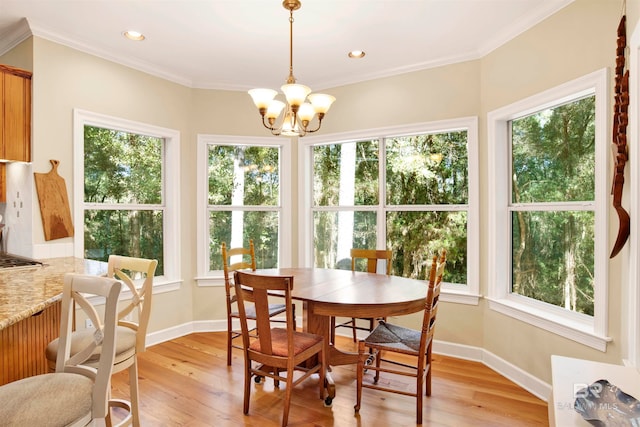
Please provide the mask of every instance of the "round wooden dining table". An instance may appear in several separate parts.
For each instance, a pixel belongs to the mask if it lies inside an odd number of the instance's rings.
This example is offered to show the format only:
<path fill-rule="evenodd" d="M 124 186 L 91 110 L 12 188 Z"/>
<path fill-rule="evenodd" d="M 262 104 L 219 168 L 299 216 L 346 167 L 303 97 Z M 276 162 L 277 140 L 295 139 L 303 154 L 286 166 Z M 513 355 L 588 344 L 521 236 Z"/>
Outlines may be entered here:
<path fill-rule="evenodd" d="M 330 341 L 330 317 L 378 318 L 408 314 L 421 311 L 425 308 L 425 301 L 428 289 L 428 282 L 395 276 L 345 270 L 309 268 L 256 269 L 255 275 L 293 276 L 292 299 L 303 302 L 303 330 L 309 332 L 324 336 L 328 364 L 332 366 L 357 363 L 358 357 L 357 353 L 340 350 Z M 329 403 L 335 396 L 335 384 L 327 372 L 327 389 L 329 396 Z"/>

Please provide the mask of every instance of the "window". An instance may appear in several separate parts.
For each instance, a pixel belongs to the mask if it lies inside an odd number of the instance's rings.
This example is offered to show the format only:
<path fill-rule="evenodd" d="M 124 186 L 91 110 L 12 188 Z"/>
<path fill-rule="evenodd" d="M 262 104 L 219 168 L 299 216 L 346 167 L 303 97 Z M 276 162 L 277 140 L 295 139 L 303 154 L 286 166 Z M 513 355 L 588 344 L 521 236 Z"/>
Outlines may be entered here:
<path fill-rule="evenodd" d="M 176 189 L 178 184 L 168 185 L 177 170 L 179 138 L 178 132 L 77 110 L 75 114 L 74 146 L 76 154 L 75 171 L 75 192 L 76 256 L 83 258 L 106 261 L 111 254 L 154 259 L 158 260 L 157 276 L 175 280 L 178 276 L 178 262 L 176 222 Z"/>
<path fill-rule="evenodd" d="M 289 251 L 286 242 L 283 247 L 281 236 L 284 224 L 290 224 L 286 219 L 290 214 L 284 211 L 283 204 L 289 197 L 289 172 L 282 169 L 290 168 L 289 151 L 283 145 L 273 144 L 279 139 L 267 138 L 246 138 L 198 135 L 199 223 L 202 230 L 198 236 L 205 236 L 199 240 L 200 255 L 199 271 L 201 276 L 222 276 L 221 242 L 225 242 L 229 247 L 248 246 L 251 238 L 255 243 L 257 268 L 274 268 L 282 264 L 283 254 Z"/>
<path fill-rule="evenodd" d="M 606 347 L 606 259 L 606 169 L 607 153 L 606 136 L 607 74 L 601 71 L 493 112 L 488 115 L 490 154 L 490 172 L 493 221 L 490 234 L 495 262 L 491 262 L 490 288 L 491 308 L 600 349 Z"/>
<path fill-rule="evenodd" d="M 390 248 L 393 253 L 391 274 L 406 277 L 425 279 L 431 259 L 441 248 L 446 248 L 448 262 L 445 280 L 451 299 L 458 297 L 458 301 L 476 303 L 478 290 L 477 269 L 477 242 L 477 143 L 476 132 L 477 122 L 475 118 L 379 130 L 376 137 L 360 137 L 320 142 L 318 137 L 306 139 L 310 167 L 301 162 L 303 169 L 310 171 L 309 184 L 310 192 L 308 234 L 314 237 L 310 241 L 308 264 L 316 267 L 350 269 L 350 248 Z"/>

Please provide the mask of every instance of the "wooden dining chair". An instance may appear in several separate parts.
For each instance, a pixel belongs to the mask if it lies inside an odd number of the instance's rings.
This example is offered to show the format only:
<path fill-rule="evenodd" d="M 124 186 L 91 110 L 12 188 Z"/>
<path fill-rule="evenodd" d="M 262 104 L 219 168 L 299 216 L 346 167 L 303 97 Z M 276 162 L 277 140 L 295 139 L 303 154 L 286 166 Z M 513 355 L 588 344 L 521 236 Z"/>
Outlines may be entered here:
<path fill-rule="evenodd" d="M 57 356 L 55 372 L 33 376 L 0 386 L 0 426 L 61 426 L 112 425 L 109 407 L 110 383 L 116 351 L 117 306 L 122 284 L 114 279 L 89 275 L 67 274 L 64 278 L 62 297 L 60 337 L 60 350 Z M 74 354 L 73 349 L 73 322 L 76 304 L 93 323 L 95 328 L 90 339 Z M 118 425 L 131 425 L 131 408 L 125 405 L 125 401 L 119 400 L 117 406 L 128 411 Z M 105 299 L 102 317 L 89 300 L 90 297 Z M 94 368 L 84 364 L 91 358 L 97 348 L 101 349 Z"/>
<path fill-rule="evenodd" d="M 388 250 L 382 250 L 364 249 L 352 248 L 350 252 L 351 260 L 351 270 L 357 272 L 358 260 L 366 260 L 366 271 L 370 273 L 377 273 L 378 260 L 386 260 L 386 274 L 390 276 L 391 270 L 392 251 Z M 335 317 L 331 317 L 331 342 L 335 343 L 335 334 L 336 328 L 348 328 L 352 330 L 353 342 L 357 342 L 357 330 L 367 331 L 369 333 L 374 329 L 375 319 L 369 318 L 359 319 L 368 323 L 367 327 L 357 325 L 358 318 L 352 318 L 345 322 L 336 325 L 336 321 Z"/>
<path fill-rule="evenodd" d="M 221 253 L 223 264 L 226 297 L 227 319 L 227 365 L 230 366 L 232 362 L 232 348 L 242 349 L 242 346 L 234 344 L 234 340 L 241 338 L 241 330 L 233 325 L 234 319 L 239 319 L 239 311 L 237 307 L 237 299 L 234 288 L 232 275 L 234 271 L 250 269 L 255 272 L 256 268 L 255 248 L 252 238 L 249 242 L 249 248 L 239 247 L 227 249 L 225 241 L 221 245 Z M 286 311 L 285 305 L 281 303 L 274 303 L 269 305 L 269 311 L 272 322 L 286 323 L 285 319 L 275 318 Z M 249 306 L 246 311 L 249 319 L 255 319 L 255 311 Z M 295 327 L 295 305 L 293 306 L 294 320 L 294 329 Z M 235 257 L 241 258 L 237 261 L 231 259 Z"/>
<path fill-rule="evenodd" d="M 131 299 L 120 307 L 118 314 L 117 341 L 113 374 L 128 369 L 133 426 L 140 426 L 139 407 L 138 374 L 137 354 L 146 351 L 146 333 L 151 311 L 153 281 L 158 261 L 149 259 L 112 255 L 108 258 L 107 277 L 114 278 L 121 281 L 131 293 Z M 87 341 L 92 339 L 93 328 L 76 330 L 71 336 L 71 350 L 74 355 Z M 60 341 L 56 339 L 47 346 L 45 353 L 49 363 L 49 368 L 55 365 Z M 101 350 L 97 348 L 87 363 L 93 366 L 97 364 Z M 143 283 L 138 286 L 139 280 Z"/>
<path fill-rule="evenodd" d="M 427 396 L 431 396 L 431 363 L 433 339 L 442 278 L 446 263 L 446 251 L 442 250 L 440 257 L 434 256 L 432 261 L 421 330 L 416 330 L 381 321 L 371 334 L 365 339 L 358 342 L 357 391 L 357 402 L 355 406 L 355 413 L 359 412 L 361 405 L 362 387 L 416 397 L 416 424 L 422 424 L 423 402 L 423 385 Z M 382 385 L 378 383 L 381 372 L 398 375 L 414 377 L 416 381 L 415 391 L 411 391 L 393 387 L 393 380 Z M 392 352 L 415 357 L 415 363 L 411 364 L 383 359 L 382 352 Z M 365 370 L 374 371 L 373 383 L 364 383 L 364 377 Z M 371 358 L 375 358 L 375 367 L 371 363 Z"/>
<path fill-rule="evenodd" d="M 272 377 L 277 388 L 281 380 L 286 383 L 282 425 L 287 426 L 291 397 L 295 387 L 316 372 L 319 376 L 320 399 L 324 399 L 326 369 L 327 369 L 324 337 L 317 335 L 295 330 L 291 291 L 294 285 L 293 276 L 264 276 L 248 272 L 237 271 L 233 273 L 240 316 L 245 364 L 244 383 L 244 404 L 243 411 L 246 416 L 249 410 L 251 387 L 251 378 L 255 376 L 257 381 L 264 377 Z M 278 328 L 272 327 L 268 300 L 271 293 L 283 294 L 286 310 L 286 328 Z M 245 306 L 247 302 L 254 303 L 257 337 L 251 334 L 248 324 L 249 319 Z M 294 376 L 294 371 L 302 371 L 304 374 Z"/>

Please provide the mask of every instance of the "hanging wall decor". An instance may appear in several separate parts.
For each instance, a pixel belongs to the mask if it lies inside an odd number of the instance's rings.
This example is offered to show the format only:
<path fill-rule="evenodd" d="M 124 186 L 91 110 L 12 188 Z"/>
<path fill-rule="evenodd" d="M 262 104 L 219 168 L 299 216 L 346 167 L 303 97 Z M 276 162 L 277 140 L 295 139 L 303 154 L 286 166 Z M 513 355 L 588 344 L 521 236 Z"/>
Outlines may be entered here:
<path fill-rule="evenodd" d="M 614 173 L 612 187 L 613 204 L 619 219 L 619 228 L 616 240 L 610 256 L 611 259 L 617 255 L 627 242 L 630 232 L 630 217 L 627 211 L 622 207 L 622 196 L 624 181 L 624 168 L 628 159 L 627 140 L 626 132 L 628 121 L 629 91 L 629 71 L 625 69 L 626 29 L 626 15 L 622 15 L 617 31 L 616 63 L 615 72 L 615 100 L 613 122 L 613 137 Z"/>
<path fill-rule="evenodd" d="M 74 236 L 74 231 L 65 181 L 57 172 L 60 161 L 51 159 L 50 162 L 53 168 L 47 173 L 34 173 L 35 183 L 41 212 L 45 241 Z"/>

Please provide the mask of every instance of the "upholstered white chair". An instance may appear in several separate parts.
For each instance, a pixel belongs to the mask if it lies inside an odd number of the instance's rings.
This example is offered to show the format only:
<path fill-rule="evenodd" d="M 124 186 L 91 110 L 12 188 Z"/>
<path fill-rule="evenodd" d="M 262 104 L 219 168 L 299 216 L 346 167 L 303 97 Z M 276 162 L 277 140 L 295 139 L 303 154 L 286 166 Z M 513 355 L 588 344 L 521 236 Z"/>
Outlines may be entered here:
<path fill-rule="evenodd" d="M 0 387 L 0 426 L 66 426 L 111 425 L 109 410 L 110 380 L 115 356 L 115 341 L 117 321 L 117 305 L 122 285 L 117 280 L 103 277 L 72 274 L 67 274 L 64 279 L 59 346 L 55 372 L 29 377 Z M 91 336 L 75 354 L 72 350 L 73 319 L 75 314 L 74 303 L 84 311 L 95 327 Z M 97 311 L 89 301 L 88 296 L 105 297 L 104 316 L 100 316 Z M 85 361 L 91 357 L 97 347 L 101 349 L 97 360 L 93 364 L 95 368 L 84 365 Z M 129 425 L 131 421 L 130 407 L 129 413 L 118 425 Z M 120 400 L 117 406 L 126 407 Z"/>
<path fill-rule="evenodd" d="M 131 293 L 131 300 L 119 309 L 116 346 L 113 374 L 128 368 L 131 406 L 133 417 L 133 426 L 139 426 L 139 400 L 137 354 L 146 350 L 146 333 L 151 311 L 153 279 L 158 264 L 157 260 L 113 255 L 109 256 L 107 276 L 120 280 Z M 93 335 L 93 329 L 79 329 L 73 333 L 71 344 L 71 351 L 74 355 Z M 58 340 L 54 340 L 47 346 L 46 353 L 50 368 L 56 359 L 59 345 Z M 94 365 L 100 356 L 100 348 L 96 348 L 87 363 Z M 134 313 L 138 317 L 135 321 Z M 135 285 L 142 281 L 140 286 Z"/>

